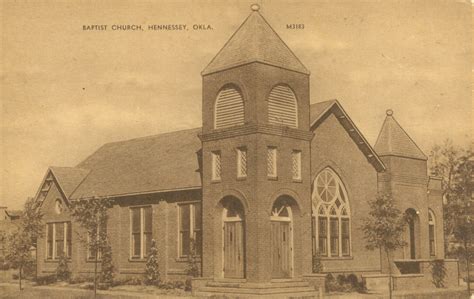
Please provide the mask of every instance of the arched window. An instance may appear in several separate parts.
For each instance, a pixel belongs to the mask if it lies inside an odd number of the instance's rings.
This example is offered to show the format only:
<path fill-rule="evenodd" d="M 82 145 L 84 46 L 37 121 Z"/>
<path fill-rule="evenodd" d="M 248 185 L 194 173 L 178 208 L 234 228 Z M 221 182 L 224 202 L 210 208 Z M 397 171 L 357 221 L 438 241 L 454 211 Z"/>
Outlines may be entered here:
<path fill-rule="evenodd" d="M 269 124 L 279 125 L 286 126 L 294 128 L 298 128 L 297 111 L 297 102 L 296 97 L 292 90 L 286 85 L 281 84 L 274 87 L 271 91 L 268 98 L 268 120 Z"/>
<path fill-rule="evenodd" d="M 239 89 L 232 85 L 228 85 L 222 88 L 217 97 L 215 105 L 214 124 L 214 128 L 218 129 L 241 125 L 245 124 L 244 123 L 244 104 L 242 95 Z"/>
<path fill-rule="evenodd" d="M 432 210 L 429 210 L 428 213 L 429 236 L 429 248 L 430 256 L 434 256 L 436 255 L 436 251 L 435 232 L 435 218 L 434 214 Z"/>
<path fill-rule="evenodd" d="M 350 208 L 347 193 L 344 186 L 336 173 L 329 168 L 327 168 L 320 172 L 313 183 L 313 192 L 312 196 L 313 206 L 313 250 L 323 256 L 334 257 L 351 256 L 350 219 Z"/>

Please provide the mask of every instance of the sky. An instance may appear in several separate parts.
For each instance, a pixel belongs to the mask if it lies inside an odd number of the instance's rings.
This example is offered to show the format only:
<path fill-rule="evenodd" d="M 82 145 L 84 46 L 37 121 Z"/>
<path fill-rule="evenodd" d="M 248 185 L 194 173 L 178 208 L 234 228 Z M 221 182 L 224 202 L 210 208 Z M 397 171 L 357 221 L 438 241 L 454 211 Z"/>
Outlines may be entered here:
<path fill-rule="evenodd" d="M 105 143 L 201 126 L 201 72 L 250 12 L 250 5 L 255 2 L 261 5 L 260 11 L 275 30 L 311 72 L 311 103 L 337 98 L 370 143 L 374 144 L 388 109 L 392 109 L 397 120 L 426 154 L 434 144 L 449 138 L 461 146 L 467 146 L 472 139 L 472 72 L 471 5 L 469 1 L 305 1 L 256 0 L 252 1 L 24 1 L 3 0 L 1 4 L 1 63 L 0 206 L 5 205 L 12 209 L 21 208 L 26 198 L 34 196 L 49 166 L 75 166 Z M 148 25 L 186 24 L 189 30 L 159 31 L 146 30 Z M 143 31 L 110 30 L 115 25 L 142 25 Z M 83 25 L 108 25 L 108 30 L 83 30 Z M 210 30 L 192 30 L 194 24 L 211 25 Z M 287 29 L 287 24 L 304 24 L 304 29 Z"/>

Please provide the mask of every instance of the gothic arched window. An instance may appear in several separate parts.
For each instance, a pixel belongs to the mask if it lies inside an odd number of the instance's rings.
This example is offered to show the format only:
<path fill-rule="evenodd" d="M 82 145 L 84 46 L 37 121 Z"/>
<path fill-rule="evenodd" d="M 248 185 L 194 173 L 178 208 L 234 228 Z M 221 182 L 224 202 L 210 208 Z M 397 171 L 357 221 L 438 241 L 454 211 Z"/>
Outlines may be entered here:
<path fill-rule="evenodd" d="M 244 104 L 242 95 L 239 89 L 232 85 L 225 85 L 220 91 L 218 95 L 215 103 L 214 112 L 214 128 L 218 129 L 241 125 L 245 124 L 244 123 Z"/>
<path fill-rule="evenodd" d="M 350 219 L 350 208 L 347 193 L 342 182 L 335 172 L 328 167 L 318 174 L 313 183 L 313 192 L 312 196 L 313 206 L 313 250 L 323 256 L 334 257 L 351 256 Z"/>
<path fill-rule="evenodd" d="M 268 97 L 268 120 L 269 124 L 279 125 L 286 126 L 294 128 L 298 128 L 297 109 L 297 101 L 295 95 L 289 86 L 281 84 L 279 84 L 272 89 Z"/>
<path fill-rule="evenodd" d="M 428 213 L 429 236 L 429 248 L 430 256 L 434 256 L 436 255 L 436 251 L 435 230 L 435 218 L 434 214 L 432 210 L 429 210 Z"/>

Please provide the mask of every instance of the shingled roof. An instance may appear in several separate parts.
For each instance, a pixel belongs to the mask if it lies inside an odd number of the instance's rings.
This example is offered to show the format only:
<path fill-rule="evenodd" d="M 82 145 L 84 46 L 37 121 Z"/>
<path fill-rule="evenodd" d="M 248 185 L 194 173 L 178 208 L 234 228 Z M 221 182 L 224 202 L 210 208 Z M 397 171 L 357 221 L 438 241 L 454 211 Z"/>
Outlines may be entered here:
<path fill-rule="evenodd" d="M 50 167 L 50 169 L 57 181 L 61 189 L 64 193 L 67 198 L 69 198 L 73 192 L 77 187 L 86 177 L 90 170 L 86 169 L 83 169 L 75 167 Z"/>
<path fill-rule="evenodd" d="M 205 75 L 229 68 L 253 62 L 259 62 L 287 69 L 306 74 L 310 74 L 306 68 L 272 28 L 259 12 L 255 9 L 248 17 L 203 71 L 201 75 Z"/>
<path fill-rule="evenodd" d="M 423 160 L 427 160 L 426 156 L 400 125 L 393 116 L 393 110 L 387 110 L 387 115 L 374 147 L 379 156 L 386 156 L 391 155 Z"/>
<path fill-rule="evenodd" d="M 85 179 L 72 194 L 71 199 L 110 196 L 119 196 L 200 188 L 201 182 L 198 154 L 201 148 L 201 142 L 197 134 L 201 132 L 201 128 L 196 128 L 129 140 L 105 144 L 89 157 L 78 165 L 77 168 L 91 170 Z"/>

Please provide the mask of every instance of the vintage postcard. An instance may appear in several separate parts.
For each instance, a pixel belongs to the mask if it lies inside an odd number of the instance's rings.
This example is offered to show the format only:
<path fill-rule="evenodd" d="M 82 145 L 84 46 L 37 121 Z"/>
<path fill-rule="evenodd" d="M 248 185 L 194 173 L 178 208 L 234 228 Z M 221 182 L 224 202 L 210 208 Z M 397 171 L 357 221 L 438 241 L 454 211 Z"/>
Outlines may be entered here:
<path fill-rule="evenodd" d="M 125 297 L 304 298 L 469 298 L 474 286 L 474 179 L 472 81 L 472 5 L 471 1 L 287 0 L 263 1 L 149 0 L 55 1 L 1 0 L 0 277 L 0 298 L 121 298 Z"/>

